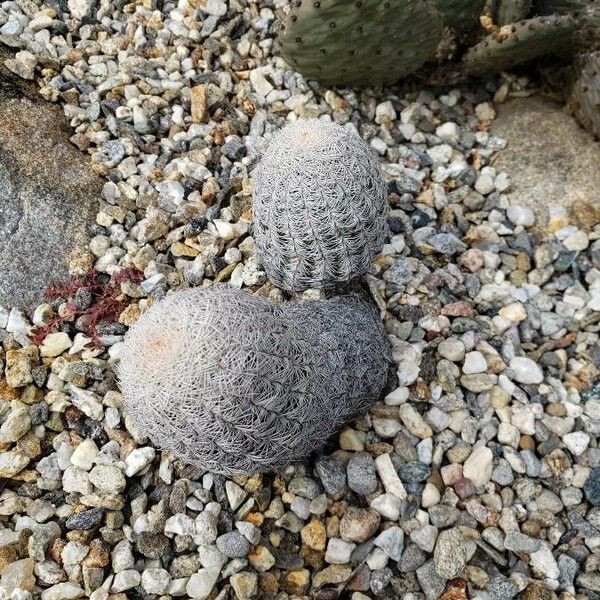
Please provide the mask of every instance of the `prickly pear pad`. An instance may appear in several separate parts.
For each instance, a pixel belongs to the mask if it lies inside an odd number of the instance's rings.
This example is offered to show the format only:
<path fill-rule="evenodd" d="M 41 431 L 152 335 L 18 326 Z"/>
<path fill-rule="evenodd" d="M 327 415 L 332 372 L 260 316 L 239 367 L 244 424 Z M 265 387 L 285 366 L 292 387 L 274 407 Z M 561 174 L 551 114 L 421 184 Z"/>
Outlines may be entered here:
<path fill-rule="evenodd" d="M 560 54 L 568 52 L 575 34 L 580 26 L 579 20 L 572 15 L 549 17 L 537 17 L 502 27 L 499 31 L 489 35 L 466 52 L 463 58 L 463 66 L 466 73 L 470 75 L 480 75 L 505 69 L 527 62 L 540 56 L 552 54 Z"/>
<path fill-rule="evenodd" d="M 442 16 L 429 0 L 301 0 L 290 12 L 280 38 L 283 55 L 290 65 L 309 79 L 316 79 L 326 84 L 341 85 L 370 85 L 395 81 L 415 71 L 433 55 L 442 35 Z"/>

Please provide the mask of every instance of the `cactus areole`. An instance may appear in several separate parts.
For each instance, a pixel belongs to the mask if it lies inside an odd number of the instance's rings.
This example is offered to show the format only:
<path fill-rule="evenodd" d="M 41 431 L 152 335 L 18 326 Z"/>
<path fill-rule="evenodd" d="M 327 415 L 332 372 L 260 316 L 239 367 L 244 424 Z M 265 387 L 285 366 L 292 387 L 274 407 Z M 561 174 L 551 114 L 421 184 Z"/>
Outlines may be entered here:
<path fill-rule="evenodd" d="M 284 24 L 284 30 L 280 39 L 284 57 L 293 68 L 309 79 L 316 79 L 326 84 L 339 85 L 367 85 L 393 82 L 415 71 L 433 55 L 442 35 L 442 16 L 429 0 L 302 0 L 296 2 Z"/>

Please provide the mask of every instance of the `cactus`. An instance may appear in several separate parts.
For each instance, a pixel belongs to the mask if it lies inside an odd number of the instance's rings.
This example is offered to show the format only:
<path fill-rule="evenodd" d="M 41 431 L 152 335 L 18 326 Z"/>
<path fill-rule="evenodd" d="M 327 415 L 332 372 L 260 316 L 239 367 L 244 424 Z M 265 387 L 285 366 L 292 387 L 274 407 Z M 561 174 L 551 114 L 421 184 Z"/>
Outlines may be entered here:
<path fill-rule="evenodd" d="M 496 8 L 495 15 L 495 22 L 501 26 L 517 22 L 525 18 L 529 15 L 532 5 L 532 0 L 500 0 Z"/>
<path fill-rule="evenodd" d="M 584 8 L 586 5 L 590 4 L 590 0 L 534 0 L 534 15 L 560 15 Z"/>
<path fill-rule="evenodd" d="M 253 204 L 255 227 L 254 233 L 259 261 L 273 283 L 286 290 L 295 291 L 347 282 L 367 272 L 375 255 L 380 251 L 385 237 L 387 197 L 386 187 L 377 158 L 371 149 L 352 128 L 345 128 L 330 122 L 315 120 L 300 120 L 275 134 L 257 169 L 254 181 Z"/>
<path fill-rule="evenodd" d="M 482 12 L 485 4 L 485 0 L 435 0 L 435 5 L 442 16 L 444 26 L 451 27 L 458 31 L 467 31 L 473 28 L 477 23 L 478 19 Z"/>
<path fill-rule="evenodd" d="M 552 54 L 563 55 L 569 53 L 572 41 L 581 24 L 579 20 L 573 14 L 560 16 L 532 18 L 512 25 L 508 25 L 489 35 L 465 53 L 462 62 L 464 72 L 469 75 L 479 75 L 506 69 L 544 55 Z"/>
<path fill-rule="evenodd" d="M 294 4 L 281 37 L 283 54 L 291 65 L 306 76 L 328 84 L 352 85 L 390 83 L 416 72 L 419 79 L 435 84 L 456 84 L 467 76 L 488 74 L 513 67 L 547 55 L 569 60 L 581 53 L 591 53 L 600 49 L 600 0 L 293 0 Z M 597 133 L 596 116 L 590 111 L 589 98 L 575 85 L 573 101 L 584 106 L 581 118 L 588 128 Z M 474 37 L 468 35 L 476 24 L 478 15 L 488 35 L 466 50 L 464 45 Z"/>
<path fill-rule="evenodd" d="M 393 82 L 415 71 L 434 55 L 436 47 L 442 36 L 442 18 L 438 10 L 427 0 L 296 0 L 296 4 L 289 14 L 283 29 L 280 39 L 283 56 L 292 67 L 308 78 L 330 85 L 365 85 Z"/>
<path fill-rule="evenodd" d="M 568 104 L 576 119 L 591 133 L 600 139 L 600 51 L 581 56 L 577 62 L 576 67 L 577 74 L 568 99 Z"/>
<path fill-rule="evenodd" d="M 380 394 L 385 384 L 389 361 L 389 347 L 378 316 L 371 306 L 357 295 L 340 296 L 324 301 L 278 303 L 221 285 L 172 293 L 142 315 L 126 336 L 119 368 L 120 381 L 126 413 L 140 431 L 148 435 L 158 447 L 172 451 L 179 458 L 210 471 L 230 475 L 277 470 L 318 450 L 343 423 L 367 408 Z"/>

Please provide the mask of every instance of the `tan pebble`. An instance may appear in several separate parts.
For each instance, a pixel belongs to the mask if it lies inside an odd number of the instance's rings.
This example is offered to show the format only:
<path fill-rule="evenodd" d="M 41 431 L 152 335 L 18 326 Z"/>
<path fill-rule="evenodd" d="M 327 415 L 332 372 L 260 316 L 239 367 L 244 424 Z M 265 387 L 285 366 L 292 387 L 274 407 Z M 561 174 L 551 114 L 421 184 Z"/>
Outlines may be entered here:
<path fill-rule="evenodd" d="M 22 350 L 8 350 L 6 353 L 6 358 L 5 375 L 8 386 L 15 388 L 24 386 L 32 382 L 33 378 L 31 372 L 31 365 L 29 356 Z"/>
<path fill-rule="evenodd" d="M 500 409 L 508 405 L 510 399 L 507 393 L 503 389 L 498 386 L 494 386 L 489 392 L 491 406 L 496 410 Z"/>
<path fill-rule="evenodd" d="M 268 596 L 274 596 L 278 593 L 279 589 L 279 582 L 276 576 L 271 572 L 265 572 L 259 574 L 259 580 L 258 585 L 260 590 L 264 591 Z"/>
<path fill-rule="evenodd" d="M 522 286 L 523 284 L 527 282 L 527 273 L 522 270 L 516 270 L 511 272 L 509 277 L 510 281 L 513 286 L 518 287 Z"/>
<path fill-rule="evenodd" d="M 351 567 L 344 565 L 331 565 L 316 574 L 313 578 L 313 584 L 315 588 L 319 588 L 325 585 L 332 584 L 339 584 L 348 580 L 352 573 Z"/>
<path fill-rule="evenodd" d="M 528 255 L 524 252 L 519 252 L 516 257 L 517 269 L 524 271 L 529 271 L 531 268 L 531 261 Z"/>
<path fill-rule="evenodd" d="M 0 572 L 5 570 L 7 566 L 15 562 L 18 558 L 17 551 L 16 547 L 12 546 L 2 546 L 0 549 Z"/>
<path fill-rule="evenodd" d="M 0 399 L 9 402 L 20 398 L 21 392 L 20 390 L 9 385 L 5 378 L 0 378 Z"/>
<path fill-rule="evenodd" d="M 448 583 L 446 588 L 440 597 L 440 600 L 467 600 L 468 597 L 466 591 L 466 582 L 461 579 L 453 579 Z"/>
<path fill-rule="evenodd" d="M 541 530 L 541 525 L 536 520 L 529 519 L 522 523 L 521 529 L 523 533 L 532 537 L 538 537 Z"/>
<path fill-rule="evenodd" d="M 310 583 L 310 572 L 306 569 L 299 570 L 291 571 L 286 574 L 283 586 L 286 592 L 293 595 L 301 595 L 305 594 L 309 587 Z"/>
<path fill-rule="evenodd" d="M 107 566 L 110 561 L 110 549 L 104 541 L 100 539 L 92 539 L 89 545 L 90 549 L 88 555 L 83 559 L 83 564 L 89 567 L 96 568 L 102 568 Z"/>
<path fill-rule="evenodd" d="M 551 402 L 546 405 L 546 413 L 552 416 L 561 417 L 566 416 L 566 409 L 564 405 L 558 402 Z"/>
<path fill-rule="evenodd" d="M 318 519 L 312 519 L 301 531 L 301 536 L 303 543 L 313 549 L 323 551 L 325 550 L 326 542 L 326 528 L 322 521 Z"/>
<path fill-rule="evenodd" d="M 269 534 L 269 540 L 272 545 L 277 548 L 281 544 L 282 538 L 282 532 L 279 530 L 275 531 L 274 531 Z"/>
<path fill-rule="evenodd" d="M 340 521 L 339 516 L 331 516 L 326 519 L 326 526 L 327 538 L 332 538 L 339 537 Z"/>
<path fill-rule="evenodd" d="M 62 551 L 66 545 L 67 541 L 63 539 L 59 538 L 52 543 L 48 552 L 50 558 L 59 564 L 62 564 L 62 560 L 61 555 Z"/>
<path fill-rule="evenodd" d="M 488 584 L 489 579 L 488 575 L 485 570 L 480 567 L 473 565 L 467 565 L 465 568 L 465 573 L 469 581 L 471 581 L 476 588 L 480 589 L 484 589 Z"/>
<path fill-rule="evenodd" d="M 87 274 L 92 268 L 96 258 L 89 252 L 83 252 L 79 249 L 76 251 L 71 252 L 68 256 L 68 270 L 70 275 L 75 276 L 82 276 Z"/>
<path fill-rule="evenodd" d="M 530 435 L 521 435 L 519 443 L 520 448 L 524 449 L 525 450 L 529 450 L 534 451 L 536 446 L 535 441 Z"/>
<path fill-rule="evenodd" d="M 140 313 L 139 305 L 136 303 L 132 303 L 123 310 L 119 316 L 119 323 L 127 326 L 131 326 L 136 322 L 139 317 Z"/>
<path fill-rule="evenodd" d="M 502 307 L 499 311 L 499 314 L 503 317 L 514 323 L 521 322 L 527 318 L 527 314 L 524 307 L 521 303 L 515 302 Z"/>
<path fill-rule="evenodd" d="M 345 428 L 340 432 L 339 439 L 340 447 L 344 450 L 360 452 L 364 450 L 364 446 L 366 435 L 364 432 L 354 430 L 349 428 Z"/>
<path fill-rule="evenodd" d="M 244 520 L 251 523 L 257 527 L 261 527 L 264 521 L 264 517 L 262 513 L 256 512 L 250 512 L 245 516 Z"/>
<path fill-rule="evenodd" d="M 176 257 L 182 257 L 182 256 L 195 258 L 199 254 L 199 250 L 191 247 L 181 242 L 176 242 L 172 244 L 170 249 L 173 256 Z"/>
<path fill-rule="evenodd" d="M 38 457 L 41 453 L 41 439 L 37 436 L 30 430 L 17 441 L 16 447 L 16 451 L 32 459 Z"/>

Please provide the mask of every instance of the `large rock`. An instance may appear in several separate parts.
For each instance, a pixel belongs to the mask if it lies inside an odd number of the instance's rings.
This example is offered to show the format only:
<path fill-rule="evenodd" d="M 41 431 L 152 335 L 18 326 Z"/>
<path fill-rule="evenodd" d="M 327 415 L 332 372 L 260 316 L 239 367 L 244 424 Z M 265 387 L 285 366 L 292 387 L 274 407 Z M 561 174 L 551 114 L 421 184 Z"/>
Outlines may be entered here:
<path fill-rule="evenodd" d="M 498 106 L 499 113 L 491 128 L 492 133 L 507 140 L 508 147 L 499 154 L 493 166 L 505 171 L 510 175 L 512 186 L 509 197 L 511 203 L 529 206 L 536 214 L 537 232 L 544 234 L 548 218 L 548 204 L 560 204 L 568 208 L 576 202 L 600 203 L 600 145 L 567 114 L 562 106 L 540 97 L 514 99 Z"/>
<path fill-rule="evenodd" d="M 52 282 L 67 277 L 69 262 L 81 258 L 89 241 L 88 228 L 94 221 L 102 180 L 91 173 L 87 159 L 69 141 L 68 123 L 58 107 L 44 103 L 36 94 L 35 85 L 27 84 L 10 75 L 1 65 L 7 55 L 0 51 L 0 305 L 28 307 L 41 301 L 44 289 Z"/>

